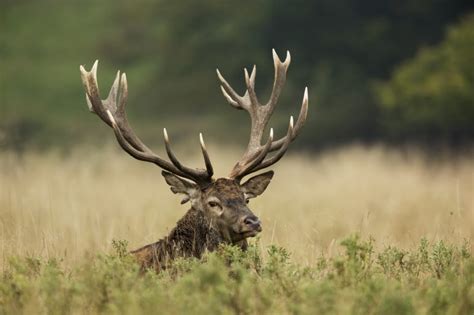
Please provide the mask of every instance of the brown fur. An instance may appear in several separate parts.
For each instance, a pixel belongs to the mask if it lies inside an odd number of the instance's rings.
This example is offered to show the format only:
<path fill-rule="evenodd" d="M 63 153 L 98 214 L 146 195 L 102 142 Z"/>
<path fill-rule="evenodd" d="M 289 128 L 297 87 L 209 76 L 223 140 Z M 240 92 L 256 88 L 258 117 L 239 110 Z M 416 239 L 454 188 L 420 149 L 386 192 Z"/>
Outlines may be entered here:
<path fill-rule="evenodd" d="M 131 252 L 144 269 L 152 268 L 159 271 L 167 267 L 171 261 L 178 257 L 190 257 L 201 258 L 204 252 L 213 251 L 221 244 L 229 244 L 236 245 L 246 251 L 247 245 L 247 238 L 255 236 L 262 230 L 259 219 L 254 215 L 247 205 L 249 198 L 253 198 L 261 194 L 265 190 L 273 175 L 271 171 L 253 177 L 243 184 L 233 179 L 225 178 L 220 178 L 203 187 L 167 172 L 162 173 L 172 192 L 185 195 L 185 200 L 190 201 L 192 205 L 191 209 L 178 221 L 176 226 L 168 236 L 154 243 L 148 245 Z"/>
<path fill-rule="evenodd" d="M 211 226 L 211 222 L 206 218 L 202 211 L 191 208 L 177 223 L 176 227 L 172 230 L 168 236 L 154 243 L 142 247 L 132 252 L 143 269 L 154 268 L 157 272 L 167 267 L 172 260 L 178 257 L 190 257 L 201 258 L 205 251 L 213 251 L 222 243 L 230 243 L 223 239 L 217 230 Z M 247 247 L 247 242 L 244 240 L 234 244 L 240 246 L 244 251 Z"/>
<path fill-rule="evenodd" d="M 153 267 L 157 270 L 165 268 L 169 261 L 179 256 L 200 258 L 205 250 L 213 251 L 220 243 L 238 244 L 245 249 L 247 238 L 255 236 L 262 231 L 261 222 L 247 206 L 248 200 L 264 193 L 274 173 L 270 171 L 252 177 L 242 184 L 239 182 L 246 176 L 268 167 L 279 161 L 305 122 L 308 109 L 308 94 L 306 88 L 301 109 L 295 126 L 291 116 L 287 135 L 273 142 L 273 129 L 271 129 L 268 141 L 265 145 L 261 144 L 264 130 L 273 112 L 286 78 L 286 73 L 291 60 L 289 51 L 283 63 L 273 49 L 275 72 L 272 94 L 267 104 L 259 104 L 254 89 L 256 70 L 255 66 L 250 75 L 245 70 L 246 76 L 247 93 L 243 96 L 237 95 L 217 69 L 218 77 L 222 84 L 221 88 L 225 97 L 232 106 L 246 110 L 250 115 L 252 121 L 249 144 L 244 154 L 234 167 L 228 178 L 213 179 L 214 171 L 201 134 L 200 142 L 206 169 L 192 169 L 181 164 L 172 152 L 166 128 L 163 130 L 166 149 L 170 161 L 164 160 L 154 153 L 137 138 L 127 121 L 124 107 L 128 92 L 126 76 L 118 74 L 107 99 L 101 101 L 97 80 L 97 60 L 90 72 L 80 66 L 81 76 L 86 92 L 87 102 L 90 110 L 95 113 L 108 125 L 112 127 L 118 142 L 125 151 L 138 160 L 152 162 L 163 169 L 162 173 L 172 192 L 184 195 L 183 203 L 190 201 L 192 206 L 168 236 L 157 242 L 143 247 L 132 252 L 144 268 Z M 276 152 L 271 156 L 267 156 L 271 152 Z"/>

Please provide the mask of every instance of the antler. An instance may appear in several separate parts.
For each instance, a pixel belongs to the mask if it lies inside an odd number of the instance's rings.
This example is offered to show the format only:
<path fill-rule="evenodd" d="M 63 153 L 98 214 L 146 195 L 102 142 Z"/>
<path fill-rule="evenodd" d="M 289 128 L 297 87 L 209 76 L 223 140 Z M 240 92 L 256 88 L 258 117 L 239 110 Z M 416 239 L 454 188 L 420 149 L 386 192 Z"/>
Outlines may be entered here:
<path fill-rule="evenodd" d="M 205 163 L 206 169 L 192 169 L 181 164 L 172 151 L 166 129 L 163 130 L 164 136 L 164 140 L 167 154 L 171 162 L 163 159 L 149 149 L 135 134 L 129 124 L 125 110 L 125 106 L 128 95 L 127 78 L 124 72 L 121 76 L 119 70 L 108 96 L 104 101 L 100 97 L 97 79 L 97 73 L 98 59 L 89 72 L 85 70 L 83 66 L 80 66 L 81 77 L 86 91 L 86 100 L 90 111 L 98 115 L 102 121 L 103 121 L 113 129 L 118 142 L 125 151 L 136 159 L 156 164 L 163 169 L 182 177 L 189 179 L 202 186 L 206 185 L 212 182 L 213 169 L 203 138 L 202 134 L 200 134 L 200 144 Z"/>
<path fill-rule="evenodd" d="M 218 78 L 221 83 L 221 89 L 223 94 L 226 99 L 234 108 L 246 110 L 249 114 L 251 119 L 251 126 L 250 139 L 246 151 L 242 157 L 233 168 L 229 176 L 238 180 L 251 173 L 270 166 L 279 161 L 286 151 L 290 143 L 295 139 L 306 120 L 308 108 L 308 91 L 306 86 L 301 108 L 297 121 L 295 126 L 293 123 L 293 116 L 291 116 L 287 133 L 285 136 L 277 140 L 273 140 L 273 129 L 270 129 L 270 134 L 266 143 L 262 145 L 262 136 L 265 129 L 278 101 L 281 91 L 286 80 L 286 73 L 290 63 L 291 57 L 288 50 L 284 63 L 282 63 L 274 49 L 272 50 L 274 63 L 275 73 L 273 88 L 269 101 L 265 104 L 259 103 L 255 90 L 256 65 L 249 76 L 247 69 L 244 69 L 245 80 L 247 89 L 243 96 L 238 95 L 217 69 L 217 74 Z M 268 153 L 278 151 L 273 155 L 268 157 Z"/>

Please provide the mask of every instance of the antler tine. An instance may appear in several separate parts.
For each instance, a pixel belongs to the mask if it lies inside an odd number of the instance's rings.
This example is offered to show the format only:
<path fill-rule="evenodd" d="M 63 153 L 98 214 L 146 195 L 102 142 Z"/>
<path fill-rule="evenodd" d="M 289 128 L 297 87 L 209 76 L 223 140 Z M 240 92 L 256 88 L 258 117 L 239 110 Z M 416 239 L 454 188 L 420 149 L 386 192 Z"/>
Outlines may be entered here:
<path fill-rule="evenodd" d="M 91 112 L 97 114 L 108 126 L 113 127 L 106 111 L 109 110 L 114 117 L 123 135 L 130 143 L 134 148 L 143 152 L 151 152 L 151 150 L 137 137 L 129 126 L 124 107 L 128 96 L 128 90 L 126 76 L 124 72 L 120 79 L 120 71 L 118 71 L 115 79 L 108 96 L 106 100 L 101 100 L 97 80 L 97 74 L 98 60 L 96 60 L 90 72 L 86 71 L 82 65 L 80 67 L 81 76 L 86 92 L 86 98 L 89 109 Z M 117 107 L 117 101 L 119 104 Z"/>
<path fill-rule="evenodd" d="M 180 176 L 188 178 L 190 177 L 186 174 L 182 172 L 169 162 L 162 159 L 159 156 L 147 154 L 146 152 L 140 151 L 135 148 L 128 142 L 124 136 L 110 110 L 107 110 L 106 113 L 110 121 L 118 142 L 121 147 L 128 153 L 133 157 L 139 160 L 154 163 L 162 168 L 174 173 Z"/>
<path fill-rule="evenodd" d="M 243 98 L 237 94 L 234 90 L 222 75 L 218 69 L 216 69 L 216 71 L 218 78 L 221 83 L 221 90 L 224 96 L 229 103 L 234 107 L 238 109 L 246 109 L 248 105 L 243 102 Z"/>
<path fill-rule="evenodd" d="M 117 71 L 117 73 L 113 84 L 106 99 L 102 101 L 103 107 L 104 107 L 115 112 L 117 111 L 117 105 L 119 98 L 119 90 L 121 90 L 124 84 L 121 81 L 120 71 Z M 123 73 L 122 76 L 123 78 Z"/>
<path fill-rule="evenodd" d="M 102 107 L 102 102 L 99 96 L 99 89 L 97 81 L 97 72 L 98 60 L 96 60 L 92 66 L 91 71 L 87 72 L 83 66 L 80 66 L 81 78 L 86 91 L 86 98 L 89 109 L 91 112 L 96 114 L 106 123 L 111 126 L 111 123 L 108 119 L 106 111 Z M 119 76 L 118 72 L 113 85 L 111 91 L 118 86 L 117 78 L 118 80 Z M 109 96 L 113 93 L 109 93 Z"/>
<path fill-rule="evenodd" d="M 243 109 L 239 104 L 237 101 L 233 100 L 229 94 L 226 91 L 222 85 L 220 87 L 223 94 L 226 99 L 229 103 L 230 104 L 234 107 L 238 109 Z"/>
<path fill-rule="evenodd" d="M 118 105 L 117 110 L 121 115 L 125 117 L 126 116 L 125 107 L 126 103 L 128 99 L 128 89 L 127 78 L 125 73 L 122 73 L 121 79 L 120 82 L 120 89 L 121 93 L 120 98 Z"/>
<path fill-rule="evenodd" d="M 238 164 L 236 165 L 229 176 L 229 177 L 238 179 L 239 180 L 248 174 L 252 172 L 253 168 L 255 168 L 260 163 L 264 160 L 270 149 L 273 141 L 273 129 L 271 127 L 269 137 L 266 143 L 262 148 L 262 149 L 259 153 L 255 155 L 254 159 L 249 159 L 248 164 L 241 166 Z"/>
<path fill-rule="evenodd" d="M 126 74 L 121 75 L 119 70 L 107 98 L 101 101 L 97 80 L 97 69 L 98 61 L 96 61 L 89 72 L 85 70 L 83 66 L 80 66 L 81 77 L 86 91 L 86 98 L 90 111 L 97 114 L 106 124 L 113 128 L 115 134 L 120 146 L 128 153 L 136 159 L 153 163 L 166 170 L 182 177 L 190 179 L 201 185 L 204 185 L 212 181 L 213 172 L 209 157 L 205 148 L 201 145 L 203 152 L 206 165 L 206 170 L 202 169 L 192 169 L 181 164 L 174 155 L 171 150 L 166 130 L 164 129 L 166 149 L 172 163 L 163 159 L 151 151 L 134 133 L 128 122 L 126 114 L 125 107 L 128 96 L 128 88 Z"/>
<path fill-rule="evenodd" d="M 299 133 L 303 125 L 305 124 L 307 116 L 308 110 L 308 89 L 306 86 L 304 93 L 303 99 L 299 115 L 295 125 L 293 134 L 291 140 L 294 140 Z M 275 151 L 281 148 L 281 147 L 286 141 L 287 136 L 285 136 L 273 142 L 269 152 L 271 152 Z"/>
<path fill-rule="evenodd" d="M 248 96 L 250 100 L 250 105 L 254 108 L 257 106 L 261 106 L 256 95 L 254 87 L 255 87 L 256 67 L 254 64 L 250 77 L 246 68 L 244 68 L 244 73 L 247 90 L 246 93 Z"/>
<path fill-rule="evenodd" d="M 281 62 L 274 48 L 272 52 L 274 62 L 274 66 L 275 72 L 274 81 L 271 95 L 267 104 L 271 109 L 268 111 L 272 112 L 275 107 L 277 103 L 283 87 L 286 81 L 286 73 L 291 61 L 291 56 L 288 50 L 284 63 Z"/>
<path fill-rule="evenodd" d="M 165 147 L 167 154 L 170 160 L 176 168 L 177 168 L 181 171 L 185 172 L 184 170 L 184 166 L 181 164 L 172 151 L 170 145 L 170 143 L 168 135 L 166 128 L 163 128 L 163 132 Z"/>
<path fill-rule="evenodd" d="M 199 136 L 200 143 L 203 156 L 205 163 L 206 169 L 209 176 L 211 178 L 214 173 L 213 167 L 207 151 L 202 133 L 200 133 Z"/>
<path fill-rule="evenodd" d="M 286 138 L 283 144 L 280 148 L 274 155 L 267 159 L 266 159 L 250 171 L 254 172 L 270 166 L 274 164 L 280 160 L 286 152 L 289 146 L 289 145 L 292 141 L 292 136 L 294 132 L 293 120 L 293 116 L 291 116 Z"/>
<path fill-rule="evenodd" d="M 167 154 L 169 158 L 175 167 L 182 172 L 188 174 L 194 174 L 198 171 L 199 173 L 193 176 L 199 177 L 203 177 L 201 176 L 202 170 L 195 170 L 185 166 L 180 162 L 172 151 L 168 134 L 166 128 L 164 128 L 163 131 L 165 146 Z M 202 134 L 200 134 L 200 138 L 201 148 L 202 149 L 206 167 L 207 178 L 211 178 L 213 174 L 213 169 L 202 138 Z"/>

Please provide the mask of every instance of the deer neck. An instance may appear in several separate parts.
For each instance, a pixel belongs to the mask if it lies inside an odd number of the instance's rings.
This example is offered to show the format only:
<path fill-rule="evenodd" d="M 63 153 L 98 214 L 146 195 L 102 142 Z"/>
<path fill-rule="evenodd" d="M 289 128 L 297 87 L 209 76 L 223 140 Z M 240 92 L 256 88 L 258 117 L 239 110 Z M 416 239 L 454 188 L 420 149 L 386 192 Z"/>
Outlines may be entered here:
<path fill-rule="evenodd" d="M 223 224 L 224 223 L 219 223 L 216 219 L 210 218 L 204 214 L 204 211 L 200 210 L 196 207 L 192 207 L 188 212 L 196 213 L 201 219 L 195 221 L 196 225 L 194 228 L 197 232 L 199 230 L 203 234 L 208 235 L 211 239 L 215 239 L 216 234 L 219 240 L 219 243 L 223 243 L 235 245 L 236 244 L 240 244 L 240 240 L 238 241 L 234 241 L 231 234 L 232 234 L 228 227 Z"/>
<path fill-rule="evenodd" d="M 226 242 L 217 231 L 217 230 L 203 212 L 194 208 L 190 208 L 187 212 L 177 223 L 177 225 L 163 241 L 167 243 L 169 248 L 175 248 L 185 256 L 189 256 L 200 257 L 207 250 L 212 251 L 216 249 L 220 243 Z"/>

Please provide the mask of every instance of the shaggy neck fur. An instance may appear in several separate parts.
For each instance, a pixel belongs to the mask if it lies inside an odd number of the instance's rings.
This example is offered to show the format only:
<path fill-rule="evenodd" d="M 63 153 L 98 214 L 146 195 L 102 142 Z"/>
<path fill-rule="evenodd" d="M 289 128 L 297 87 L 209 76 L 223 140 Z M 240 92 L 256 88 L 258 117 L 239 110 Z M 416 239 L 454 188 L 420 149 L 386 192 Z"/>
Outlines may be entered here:
<path fill-rule="evenodd" d="M 131 252 L 137 259 L 143 269 L 153 268 L 157 271 L 165 268 L 171 261 L 177 257 L 192 257 L 201 258 L 205 251 L 213 251 L 222 243 L 232 243 L 222 236 L 212 225 L 209 219 L 201 211 L 191 208 L 177 223 L 176 227 L 172 230 L 168 236 L 154 243 L 150 244 Z M 247 246 L 246 239 L 236 244 L 245 250 Z"/>

